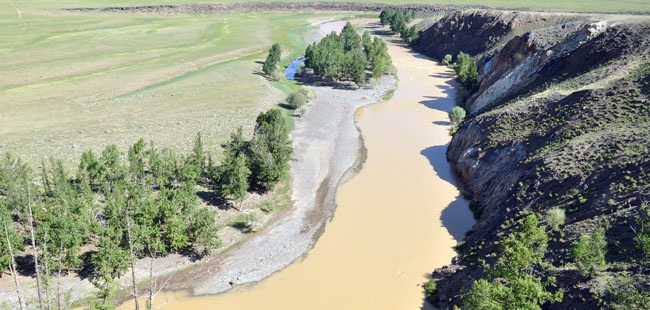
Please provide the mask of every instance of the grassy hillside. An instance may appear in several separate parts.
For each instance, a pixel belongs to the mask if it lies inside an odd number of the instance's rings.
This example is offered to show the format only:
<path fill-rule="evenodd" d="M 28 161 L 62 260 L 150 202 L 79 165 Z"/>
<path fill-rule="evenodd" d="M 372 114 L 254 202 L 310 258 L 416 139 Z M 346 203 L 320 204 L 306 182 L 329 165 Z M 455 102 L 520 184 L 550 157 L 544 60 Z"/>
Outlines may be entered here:
<path fill-rule="evenodd" d="M 89 12 L 81 13 L 46 9 L 47 3 L 32 3 L 24 7 L 16 3 L 18 11 L 4 10 L 0 15 L 0 24 L 4 27 L 0 37 L 0 91 L 3 99 L 0 103 L 0 152 L 8 151 L 37 163 L 44 156 L 64 157 L 76 161 L 81 153 L 88 149 L 98 150 L 111 143 L 130 145 L 142 137 L 159 145 L 189 147 L 189 140 L 201 130 L 213 150 L 239 125 L 252 126 L 255 115 L 276 103 L 284 96 L 257 73 L 266 54 L 273 42 L 279 42 L 285 50 L 283 62 L 287 62 L 306 46 L 304 34 L 311 29 L 311 20 L 328 17 L 296 13 L 153 16 Z M 56 5 L 88 6 L 94 3 L 70 1 Z"/>

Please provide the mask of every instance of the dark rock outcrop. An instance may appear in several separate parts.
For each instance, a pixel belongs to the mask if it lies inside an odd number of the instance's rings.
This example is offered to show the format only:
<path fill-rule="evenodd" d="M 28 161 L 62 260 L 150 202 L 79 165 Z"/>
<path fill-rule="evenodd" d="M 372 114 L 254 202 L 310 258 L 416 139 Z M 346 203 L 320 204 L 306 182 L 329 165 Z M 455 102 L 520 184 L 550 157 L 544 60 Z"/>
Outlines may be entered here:
<path fill-rule="evenodd" d="M 534 213 L 545 223 L 545 212 L 554 207 L 566 210 L 566 221 L 559 232 L 552 232 L 546 258 L 553 266 L 553 271 L 539 271 L 558 278 L 557 290 L 564 291 L 564 302 L 544 305 L 545 309 L 583 309 L 604 308 L 614 300 L 605 280 L 622 273 L 647 276 L 649 268 L 634 240 L 634 234 L 630 227 L 635 225 L 640 206 L 650 201 L 650 53 L 650 23 L 627 21 L 602 21 L 586 16 L 577 19 L 530 13 L 502 13 L 470 11 L 452 13 L 425 32 L 417 48 L 431 56 L 438 57 L 463 51 L 479 55 L 479 84 L 465 104 L 471 115 L 452 138 L 447 155 L 480 217 L 459 251 L 455 264 L 434 271 L 434 279 L 438 280 L 438 306 L 444 309 L 458 302 L 473 280 L 482 276 L 481 260 L 494 262 L 500 236 L 508 233 L 525 214 Z M 603 223 L 607 223 L 608 254 L 609 269 L 594 277 L 579 277 L 573 264 L 571 247 L 581 235 L 590 233 Z M 527 25 L 525 32 L 512 24 Z"/>

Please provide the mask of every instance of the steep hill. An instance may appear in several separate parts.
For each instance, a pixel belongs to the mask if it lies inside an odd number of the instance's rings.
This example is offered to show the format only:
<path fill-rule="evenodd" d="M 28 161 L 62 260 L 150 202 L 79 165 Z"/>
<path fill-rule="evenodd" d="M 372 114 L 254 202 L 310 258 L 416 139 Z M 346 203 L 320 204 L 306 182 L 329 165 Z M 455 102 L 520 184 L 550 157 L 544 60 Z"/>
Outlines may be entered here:
<path fill-rule="evenodd" d="M 422 33 L 422 39 L 415 47 L 419 51 L 437 58 L 463 50 L 474 56 L 479 66 L 479 81 L 464 106 L 469 116 L 454 136 L 447 153 L 478 217 L 477 223 L 461 245 L 456 264 L 434 271 L 434 279 L 438 280 L 436 300 L 441 309 L 461 304 L 461 297 L 475 280 L 486 275 L 486 266 L 493 265 L 500 255 L 502 238 L 519 230 L 521 219 L 528 214 L 537 214 L 549 237 L 544 259 L 549 265 L 535 267 L 535 272 L 545 279 L 557 278 L 557 287 L 547 286 L 547 290 L 564 292 L 562 302 L 543 304 L 545 309 L 639 308 L 644 306 L 623 299 L 648 295 L 650 277 L 648 247 L 639 238 L 650 221 L 640 206 L 647 205 L 650 198 L 650 23 L 643 20 L 614 19 L 592 16 L 474 11 L 453 12 Z M 581 237 L 592 234 L 598 227 L 604 227 L 607 241 L 604 269 L 581 275 L 572 249 Z M 556 232 L 551 230 L 547 212 L 554 208 L 564 209 L 566 219 Z"/>

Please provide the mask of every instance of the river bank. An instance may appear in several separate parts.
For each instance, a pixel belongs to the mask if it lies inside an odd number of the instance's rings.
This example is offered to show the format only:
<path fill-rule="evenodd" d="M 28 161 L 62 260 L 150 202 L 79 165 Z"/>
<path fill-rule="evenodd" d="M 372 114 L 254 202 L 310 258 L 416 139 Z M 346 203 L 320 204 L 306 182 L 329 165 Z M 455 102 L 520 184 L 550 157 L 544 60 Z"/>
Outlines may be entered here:
<path fill-rule="evenodd" d="M 348 171 L 361 163 L 362 144 L 354 120 L 354 113 L 360 107 L 381 101 L 384 94 L 392 88 L 395 82 L 393 77 L 388 76 L 381 79 L 376 87 L 356 90 L 352 89 L 338 89 L 330 87 L 313 87 L 316 97 L 307 113 L 296 123 L 296 127 L 291 135 L 293 141 L 295 158 L 291 170 L 293 181 L 292 205 L 268 227 L 222 256 L 208 259 L 197 268 L 176 277 L 170 282 L 169 289 L 176 290 L 188 290 L 194 295 L 217 294 L 246 283 L 257 282 L 286 267 L 309 251 L 336 207 L 335 196 L 339 184 Z"/>
<path fill-rule="evenodd" d="M 391 43 L 389 51 L 398 70 L 400 84 L 390 101 L 371 106 L 363 90 L 349 91 L 341 89 L 315 88 L 319 100 L 298 124 L 293 134 L 298 162 L 306 163 L 294 176 L 294 198 L 304 197 L 293 205 L 293 210 L 260 236 L 261 241 L 245 247 L 248 253 L 273 247 L 270 242 L 282 242 L 281 235 L 289 230 L 288 240 L 315 233 L 331 215 L 336 206 L 336 214 L 316 244 L 302 260 L 253 286 L 239 284 L 260 272 L 294 250 L 309 249 L 298 239 L 274 255 L 251 260 L 243 265 L 259 268 L 248 274 L 228 273 L 224 280 L 235 278 L 234 289 L 225 294 L 189 298 L 185 293 L 168 293 L 160 298 L 166 309 L 196 309 L 219 308 L 256 309 L 262 306 L 273 309 L 333 309 L 396 309 L 431 308 L 424 300 L 422 286 L 433 268 L 447 264 L 455 254 L 453 247 L 473 223 L 472 216 L 455 186 L 450 167 L 443 156 L 449 141 L 447 113 L 454 105 L 454 76 L 452 71 L 396 43 Z M 190 293 L 213 293 L 225 286 L 212 273 L 204 278 L 197 274 L 199 286 Z M 364 164 L 360 170 L 341 185 L 340 177 L 346 175 L 343 167 L 355 162 Z M 306 213 L 302 219 L 294 217 L 298 209 L 306 210 L 308 205 L 321 206 Z M 242 263 L 228 260 L 226 269 Z M 357 153 L 364 144 L 368 154 Z M 315 191 L 317 201 L 310 200 Z"/>

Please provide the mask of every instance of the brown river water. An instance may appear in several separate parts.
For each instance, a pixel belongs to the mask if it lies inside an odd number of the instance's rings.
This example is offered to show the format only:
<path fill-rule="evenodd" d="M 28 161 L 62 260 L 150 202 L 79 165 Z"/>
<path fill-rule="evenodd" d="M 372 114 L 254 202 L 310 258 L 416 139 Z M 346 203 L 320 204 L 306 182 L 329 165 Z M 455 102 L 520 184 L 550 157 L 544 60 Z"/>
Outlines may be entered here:
<path fill-rule="evenodd" d="M 216 296 L 190 297 L 178 292 L 156 297 L 158 302 L 167 302 L 162 309 L 430 309 L 424 301 L 423 284 L 433 269 L 449 263 L 455 254 L 453 248 L 473 223 L 472 216 L 455 185 L 445 154 L 450 139 L 447 113 L 454 104 L 453 71 L 403 47 L 390 44 L 390 53 L 398 70 L 399 86 L 390 101 L 365 107 L 357 111 L 356 119 L 367 149 L 367 159 L 358 173 L 339 188 L 336 213 L 323 234 L 304 260 L 298 262 L 257 284 L 240 287 Z"/>

